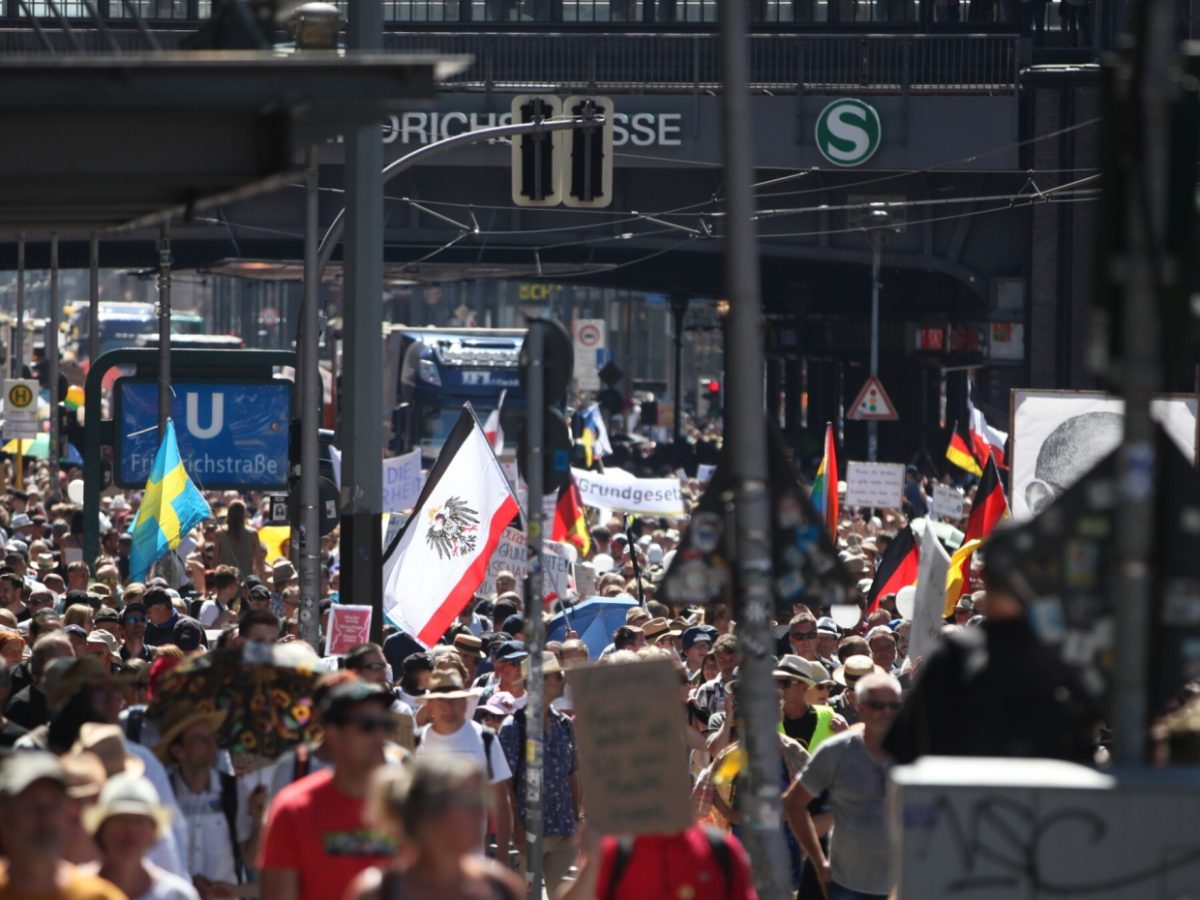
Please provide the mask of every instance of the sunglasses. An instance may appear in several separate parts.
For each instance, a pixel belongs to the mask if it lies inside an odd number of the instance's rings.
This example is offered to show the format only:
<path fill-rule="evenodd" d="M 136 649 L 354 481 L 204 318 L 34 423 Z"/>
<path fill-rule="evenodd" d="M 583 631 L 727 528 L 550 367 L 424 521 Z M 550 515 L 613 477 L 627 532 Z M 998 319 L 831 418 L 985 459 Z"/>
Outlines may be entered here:
<path fill-rule="evenodd" d="M 801 683 L 802 682 L 795 681 L 788 679 L 775 679 L 776 686 L 781 689 L 786 689 Z"/>
<path fill-rule="evenodd" d="M 813 640 L 817 638 L 817 632 L 815 631 L 797 632 L 790 632 L 790 637 L 794 640 L 798 640 L 802 641 Z"/>
<path fill-rule="evenodd" d="M 833 689 L 833 685 L 830 683 L 822 683 L 811 686 L 816 690 L 830 691 Z"/>
<path fill-rule="evenodd" d="M 357 667 L 359 670 L 382 671 L 386 669 L 387 665 L 388 664 L 376 662 L 361 665 Z"/>
<path fill-rule="evenodd" d="M 389 719 L 379 717 L 365 716 L 361 716 L 349 720 L 347 724 L 351 725 L 365 734 L 385 733 L 389 733 L 393 730 L 394 726 L 393 722 Z"/>
<path fill-rule="evenodd" d="M 130 615 L 125 619 L 125 624 L 134 625 L 145 624 L 147 620 L 146 616 Z"/>
<path fill-rule="evenodd" d="M 884 711 L 882 710 L 898 711 L 901 707 L 901 703 L 897 701 L 864 701 L 862 705 L 874 711 Z"/>

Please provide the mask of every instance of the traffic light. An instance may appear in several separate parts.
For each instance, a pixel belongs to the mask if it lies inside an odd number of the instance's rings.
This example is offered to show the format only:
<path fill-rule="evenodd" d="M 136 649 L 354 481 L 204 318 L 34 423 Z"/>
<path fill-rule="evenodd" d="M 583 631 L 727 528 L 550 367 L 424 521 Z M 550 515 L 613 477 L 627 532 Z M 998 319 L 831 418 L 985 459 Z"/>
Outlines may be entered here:
<path fill-rule="evenodd" d="M 609 97 L 570 96 L 563 102 L 564 115 L 586 119 L 603 118 L 603 123 L 594 126 L 577 128 L 564 133 L 567 160 L 565 172 L 566 184 L 563 193 L 563 204 L 569 207 L 608 207 L 612 200 L 613 164 L 613 103 Z"/>
<path fill-rule="evenodd" d="M 562 152 L 553 132 L 547 132 L 515 135 L 511 141 L 512 167 L 512 198 L 515 205 L 531 207 L 555 206 L 561 202 L 562 166 Z M 512 102 L 511 110 L 513 123 L 533 122 L 559 116 L 562 111 L 562 101 L 555 95 L 517 95 Z"/>
<path fill-rule="evenodd" d="M 698 406 L 703 403 L 705 407 L 701 412 L 706 415 L 713 416 L 721 415 L 722 409 L 721 382 L 716 378 L 706 377 L 700 379 L 700 389 L 698 399 Z"/>

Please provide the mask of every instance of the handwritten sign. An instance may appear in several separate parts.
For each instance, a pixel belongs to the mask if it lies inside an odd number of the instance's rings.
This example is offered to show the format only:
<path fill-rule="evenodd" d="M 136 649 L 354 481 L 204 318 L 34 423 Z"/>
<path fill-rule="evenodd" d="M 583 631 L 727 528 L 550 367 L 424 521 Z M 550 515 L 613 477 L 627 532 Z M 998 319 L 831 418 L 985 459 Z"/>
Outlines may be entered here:
<path fill-rule="evenodd" d="M 597 575 L 590 562 L 580 562 L 575 565 L 574 573 L 577 595 L 581 598 L 587 598 L 597 594 Z"/>
<path fill-rule="evenodd" d="M 964 498 L 960 491 L 950 486 L 938 484 L 933 489 L 933 503 L 930 513 L 931 517 L 943 518 L 950 520 L 957 520 L 963 517 Z"/>
<path fill-rule="evenodd" d="M 421 451 L 417 449 L 409 453 L 383 460 L 382 484 L 383 488 L 382 505 L 382 512 L 400 512 L 415 506 L 423 485 L 423 475 L 421 465 Z"/>
<path fill-rule="evenodd" d="M 847 488 L 845 503 L 846 507 L 857 507 L 891 509 L 899 509 L 901 505 L 904 477 L 904 465 L 898 464 L 849 461 L 846 478 Z"/>
<path fill-rule="evenodd" d="M 574 599 L 576 594 L 573 571 L 577 553 L 575 546 L 565 543 L 546 540 L 543 544 L 543 565 L 544 577 L 543 592 L 547 601 L 555 599 Z"/>
<path fill-rule="evenodd" d="M 584 785 L 589 822 L 598 832 L 612 834 L 671 834 L 690 826 L 691 816 L 679 684 L 675 664 L 665 659 L 634 663 L 594 665 L 569 670 L 567 677 L 574 703 L 580 770 Z"/>
<path fill-rule="evenodd" d="M 327 628 L 325 656 L 344 655 L 350 648 L 369 641 L 370 629 L 372 617 L 372 607 L 366 606 L 334 604 L 330 609 Z"/>
<path fill-rule="evenodd" d="M 526 537 L 523 532 L 513 528 L 507 528 L 502 534 L 501 539 L 489 562 L 485 579 L 477 591 L 481 595 L 490 595 L 496 592 L 496 576 L 503 570 L 511 571 L 517 578 L 516 592 L 523 597 L 524 583 L 527 571 L 527 560 Z"/>

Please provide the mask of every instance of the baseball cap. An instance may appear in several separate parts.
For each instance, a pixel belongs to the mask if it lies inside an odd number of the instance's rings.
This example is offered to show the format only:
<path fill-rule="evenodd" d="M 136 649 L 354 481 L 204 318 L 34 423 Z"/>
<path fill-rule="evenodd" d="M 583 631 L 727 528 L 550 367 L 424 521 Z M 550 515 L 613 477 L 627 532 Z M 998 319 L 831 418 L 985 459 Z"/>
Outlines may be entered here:
<path fill-rule="evenodd" d="M 686 652 L 698 641 L 703 641 L 712 644 L 716 640 L 719 635 L 715 627 L 704 625 L 688 627 L 683 633 L 681 640 L 682 649 Z"/>
<path fill-rule="evenodd" d="M 176 623 L 173 629 L 172 636 L 173 642 L 184 652 L 191 652 L 197 649 L 202 645 L 207 645 L 207 641 L 202 627 L 196 621 L 181 617 Z"/>
<path fill-rule="evenodd" d="M 502 661 L 513 662 L 525 659 L 528 655 L 524 642 L 513 640 L 503 642 L 497 653 L 497 659 Z"/>

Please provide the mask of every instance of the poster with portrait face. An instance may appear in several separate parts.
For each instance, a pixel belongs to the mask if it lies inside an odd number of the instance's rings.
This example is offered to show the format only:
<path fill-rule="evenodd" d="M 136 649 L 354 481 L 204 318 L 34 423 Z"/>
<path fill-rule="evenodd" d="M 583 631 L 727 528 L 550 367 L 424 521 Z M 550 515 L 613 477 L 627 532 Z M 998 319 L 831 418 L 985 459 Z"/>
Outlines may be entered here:
<path fill-rule="evenodd" d="M 1011 513 L 1017 522 L 1029 520 L 1098 463 L 1119 444 L 1122 436 L 1124 402 L 1119 398 L 1100 392 L 1074 391 L 1048 391 L 1017 389 L 1012 391 Z M 1152 402 L 1151 413 L 1188 459 L 1197 460 L 1197 416 L 1200 398 L 1195 395 L 1163 395 Z"/>

